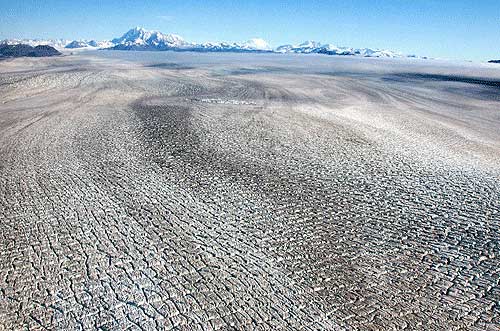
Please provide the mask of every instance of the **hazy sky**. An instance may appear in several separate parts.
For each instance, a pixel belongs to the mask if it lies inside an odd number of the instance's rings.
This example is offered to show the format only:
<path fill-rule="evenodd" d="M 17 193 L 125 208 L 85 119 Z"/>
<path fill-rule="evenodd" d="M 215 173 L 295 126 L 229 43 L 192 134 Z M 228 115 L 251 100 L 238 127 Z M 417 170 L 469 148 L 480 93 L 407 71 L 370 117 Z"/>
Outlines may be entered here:
<path fill-rule="evenodd" d="M 456 59 L 487 60 L 500 57 L 500 0 L 407 0 L 279 1 L 275 0 L 243 1 L 208 0 L 202 1 L 181 0 L 177 1 L 112 0 L 108 1 L 0 0 L 0 38 L 28 38 L 109 39 L 119 36 L 131 27 L 141 26 L 147 29 L 156 29 L 166 33 L 177 33 L 189 41 L 244 41 L 254 37 L 264 38 L 273 46 L 288 43 L 298 43 L 308 39 L 341 46 L 383 48 L 399 51 L 404 53 Z"/>

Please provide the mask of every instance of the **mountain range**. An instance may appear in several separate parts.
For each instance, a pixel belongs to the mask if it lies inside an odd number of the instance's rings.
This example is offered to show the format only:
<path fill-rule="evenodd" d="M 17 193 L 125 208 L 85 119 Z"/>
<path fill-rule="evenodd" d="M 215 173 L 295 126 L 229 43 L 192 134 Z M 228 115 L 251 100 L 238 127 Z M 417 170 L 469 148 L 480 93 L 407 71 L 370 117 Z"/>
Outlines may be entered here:
<path fill-rule="evenodd" d="M 404 55 L 394 51 L 364 48 L 339 47 L 331 44 L 324 44 L 314 41 L 307 41 L 298 45 L 282 45 L 273 49 L 264 39 L 255 38 L 243 43 L 216 42 L 194 43 L 186 41 L 178 35 L 174 34 L 167 34 L 157 31 L 151 31 L 138 27 L 128 31 L 120 37 L 109 40 L 100 41 L 90 40 L 75 40 L 71 41 L 62 39 L 46 40 L 4 40 L 0 44 L 24 44 L 32 46 L 43 45 L 48 45 L 58 49 L 70 49 L 74 50 L 89 49 L 125 50 L 180 51 L 209 52 L 253 52 L 286 53 L 317 54 L 371 57 L 386 57 L 390 58 L 403 57 L 417 57 L 413 55 Z"/>
<path fill-rule="evenodd" d="M 42 45 L 32 46 L 25 44 L 0 44 L 0 58 L 3 57 L 40 57 L 55 56 L 62 54 L 54 48 L 50 46 L 46 45 Z"/>

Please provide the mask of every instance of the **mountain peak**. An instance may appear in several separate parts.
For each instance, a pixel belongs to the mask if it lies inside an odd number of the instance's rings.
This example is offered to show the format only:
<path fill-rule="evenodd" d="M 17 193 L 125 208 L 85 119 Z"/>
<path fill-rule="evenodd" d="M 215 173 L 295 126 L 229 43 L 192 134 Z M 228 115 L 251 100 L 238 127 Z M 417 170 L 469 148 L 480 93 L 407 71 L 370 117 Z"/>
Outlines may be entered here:
<path fill-rule="evenodd" d="M 305 41 L 299 45 L 298 46 L 298 47 L 302 47 L 317 48 L 321 46 L 321 43 L 314 41 L 310 40 L 306 40 L 308 41 Z"/>
<path fill-rule="evenodd" d="M 267 42 L 263 39 L 259 38 L 253 38 L 249 40 L 243 45 L 250 49 L 259 50 L 271 50 L 271 48 Z"/>
<path fill-rule="evenodd" d="M 135 27 L 126 32 L 125 34 L 118 38 L 113 39 L 112 42 L 116 45 L 122 48 L 132 47 L 151 48 L 160 48 L 158 47 L 169 48 L 180 47 L 186 44 L 184 40 L 180 36 L 173 34 L 164 34 L 158 31 L 151 30 L 147 30 L 141 27 Z"/>
<path fill-rule="evenodd" d="M 127 31 L 127 33 L 137 33 L 146 32 L 146 29 L 142 28 L 144 27 L 137 26 L 133 28 L 132 28 Z"/>

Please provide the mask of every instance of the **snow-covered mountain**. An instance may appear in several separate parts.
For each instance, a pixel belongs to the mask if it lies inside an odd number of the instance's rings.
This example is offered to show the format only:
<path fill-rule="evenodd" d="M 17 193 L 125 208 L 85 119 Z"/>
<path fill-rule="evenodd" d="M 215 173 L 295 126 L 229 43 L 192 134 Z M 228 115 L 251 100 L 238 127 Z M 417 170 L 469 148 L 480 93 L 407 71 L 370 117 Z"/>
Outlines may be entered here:
<path fill-rule="evenodd" d="M 407 57 L 404 55 L 396 52 L 385 50 L 376 50 L 365 48 L 358 49 L 347 47 L 339 47 L 335 45 L 331 44 L 322 44 L 318 42 L 312 41 L 306 41 L 298 45 L 283 45 L 276 48 L 275 51 L 279 53 L 303 53 L 307 54 L 311 53 L 331 55 L 343 55 L 369 57 L 387 57 L 391 58 L 402 57 Z"/>
<path fill-rule="evenodd" d="M 148 50 L 161 51 L 165 50 L 178 51 L 209 52 L 263 52 L 286 53 L 317 54 L 350 56 L 371 57 L 385 57 L 389 58 L 404 57 L 417 57 L 413 55 L 408 56 L 394 51 L 365 48 L 358 49 L 349 47 L 341 47 L 331 44 L 324 44 L 314 41 L 306 41 L 297 45 L 288 44 L 273 48 L 264 40 L 259 38 L 254 38 L 242 43 L 232 42 L 215 42 L 195 43 L 186 41 L 178 35 L 174 34 L 165 34 L 159 31 L 151 31 L 140 27 L 136 27 L 128 31 L 120 37 L 110 40 L 101 41 L 89 40 L 75 40 L 71 41 L 62 39 L 48 40 L 5 40 L 0 43 L 7 44 L 26 44 L 31 46 L 44 45 L 48 45 L 58 49 L 100 49 L 123 50 Z"/>
<path fill-rule="evenodd" d="M 191 44 L 189 50 L 193 51 L 204 52 L 272 52 L 272 48 L 264 40 L 257 38 L 242 43 L 212 42 L 196 44 Z"/>
<path fill-rule="evenodd" d="M 21 44 L 28 45 L 34 47 L 41 45 L 45 45 L 53 47 L 59 50 L 66 49 L 95 49 L 108 48 L 114 46 L 110 41 L 80 40 L 72 40 L 74 41 L 63 39 L 46 39 L 48 40 L 40 39 L 7 39 L 0 41 L 0 44 L 12 45 L 16 45 Z"/>
<path fill-rule="evenodd" d="M 90 47 L 89 43 L 88 43 L 84 41 L 80 41 L 74 40 L 65 46 L 65 48 L 76 49 L 74 48 L 79 48 Z"/>
<path fill-rule="evenodd" d="M 136 27 L 128 31 L 122 36 L 111 41 L 114 45 L 110 49 L 119 50 L 163 50 L 186 51 L 215 52 L 268 51 L 272 50 L 267 42 L 259 38 L 255 38 L 243 43 L 214 42 L 200 43 L 193 43 L 185 41 L 183 38 L 175 34 L 164 34 L 158 31 L 149 31 L 140 27 Z"/>
<path fill-rule="evenodd" d="M 114 44 L 113 49 L 156 49 L 160 50 L 167 49 L 173 49 L 189 47 L 191 45 L 184 41 L 182 37 L 174 34 L 164 34 L 158 31 L 149 31 L 139 27 L 137 27 L 128 31 L 122 36 L 111 41 Z"/>
<path fill-rule="evenodd" d="M 91 48 L 96 49 L 107 48 L 115 46 L 113 45 L 115 44 L 110 41 L 101 41 L 89 40 L 91 41 L 83 40 L 74 40 L 71 42 L 64 46 L 67 49 L 87 49 Z"/>
<path fill-rule="evenodd" d="M 244 49 L 254 50 L 267 51 L 271 51 L 272 49 L 268 43 L 264 40 L 260 38 L 253 38 L 248 41 L 242 44 L 240 47 Z"/>
<path fill-rule="evenodd" d="M 312 41 L 306 41 L 301 44 L 297 45 L 291 45 L 289 44 L 280 46 L 276 48 L 276 52 L 283 53 L 315 53 L 321 46 L 322 45 L 318 42 Z"/>
<path fill-rule="evenodd" d="M 0 42 L 0 44 L 12 45 L 16 45 L 21 44 L 28 45 L 34 47 L 41 45 L 45 45 L 53 47 L 57 49 L 62 49 L 70 42 L 69 40 L 61 39 L 49 39 L 45 40 L 41 39 L 5 39 Z"/>

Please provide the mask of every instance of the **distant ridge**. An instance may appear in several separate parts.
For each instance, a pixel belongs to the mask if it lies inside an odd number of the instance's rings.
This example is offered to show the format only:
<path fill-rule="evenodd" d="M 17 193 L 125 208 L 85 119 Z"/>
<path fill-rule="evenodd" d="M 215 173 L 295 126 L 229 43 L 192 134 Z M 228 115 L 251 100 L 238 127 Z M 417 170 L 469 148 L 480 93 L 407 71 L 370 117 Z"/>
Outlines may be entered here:
<path fill-rule="evenodd" d="M 387 58 L 399 58 L 406 57 L 415 58 L 418 56 L 412 55 L 405 55 L 395 51 L 365 48 L 340 47 L 332 44 L 325 44 L 315 41 L 309 41 L 296 45 L 287 44 L 272 48 L 265 40 L 258 38 L 254 38 L 244 42 L 216 42 L 194 43 L 186 41 L 180 36 L 175 34 L 166 34 L 159 31 L 147 30 L 141 27 L 136 27 L 127 31 L 120 37 L 115 38 L 111 40 L 97 41 L 93 40 L 64 40 L 60 39 L 56 40 L 4 40 L 2 44 L 27 44 L 32 46 L 41 45 L 48 45 L 58 49 L 99 49 L 133 51 L 180 51 L 203 52 L 237 52 L 282 53 L 315 54 L 346 56 L 351 56 Z"/>
<path fill-rule="evenodd" d="M 73 49 L 92 48 L 99 49 L 112 47 L 115 45 L 109 41 L 101 41 L 89 40 L 91 41 L 83 40 L 74 40 L 68 44 L 64 46 L 64 48 L 69 49 Z"/>
<path fill-rule="evenodd" d="M 488 61 L 488 63 L 493 63 L 500 64 L 500 60 L 492 60 Z"/>
<path fill-rule="evenodd" d="M 10 45 L 6 44 L 0 44 L 0 57 L 37 57 L 56 56 L 62 54 L 54 48 L 50 46 L 46 45 L 40 45 L 33 47 L 29 45 L 23 44 Z"/>
<path fill-rule="evenodd" d="M 243 43 L 228 43 L 224 42 L 214 43 L 204 43 L 198 44 L 185 41 L 183 38 L 175 34 L 165 34 L 158 31 L 152 31 L 146 30 L 140 27 L 136 27 L 128 31 L 120 37 L 112 40 L 114 46 L 109 48 L 113 50 L 138 50 L 136 51 L 149 50 L 163 51 L 165 50 L 182 51 L 215 52 L 271 52 L 272 50 L 264 40 L 256 38 Z"/>
<path fill-rule="evenodd" d="M 389 58 L 404 57 L 417 57 L 413 55 L 408 56 L 397 52 L 385 50 L 371 49 L 368 48 L 356 49 L 348 47 L 340 47 L 330 44 L 324 44 L 314 41 L 307 41 L 298 45 L 283 45 L 273 49 L 263 39 L 255 38 L 243 43 L 214 42 L 208 43 L 191 43 L 186 41 L 180 36 L 173 34 L 164 34 L 158 31 L 150 31 L 139 27 L 128 30 L 123 36 L 110 41 L 115 45 L 107 49 L 118 50 L 131 50 L 138 51 L 149 50 L 162 51 L 166 50 L 179 51 L 208 52 L 252 52 L 287 53 L 316 54 L 352 56 L 373 57 L 385 57 Z"/>

